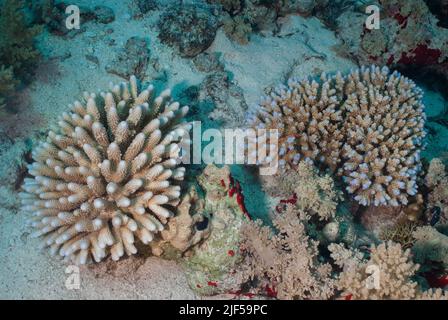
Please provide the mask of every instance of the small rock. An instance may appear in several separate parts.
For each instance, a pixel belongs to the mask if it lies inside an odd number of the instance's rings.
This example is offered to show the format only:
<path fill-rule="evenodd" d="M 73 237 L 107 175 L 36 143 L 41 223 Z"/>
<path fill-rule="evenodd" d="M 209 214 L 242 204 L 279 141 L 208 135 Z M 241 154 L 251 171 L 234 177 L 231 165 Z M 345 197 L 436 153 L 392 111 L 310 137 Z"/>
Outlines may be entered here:
<path fill-rule="evenodd" d="M 139 78 L 143 78 L 149 63 L 150 57 L 149 43 L 146 39 L 138 37 L 131 37 L 126 43 L 124 48 L 120 50 L 120 51 L 116 57 L 110 65 L 106 66 L 106 71 L 110 73 L 115 74 L 126 79 L 128 79 L 131 75 L 135 75 Z"/>
<path fill-rule="evenodd" d="M 193 58 L 193 63 L 198 71 L 209 73 L 217 71 L 223 71 L 224 67 L 220 61 L 219 58 L 220 57 L 219 53 L 202 53 Z"/>
<path fill-rule="evenodd" d="M 188 4 L 184 4 L 179 6 L 171 6 L 166 9 L 161 16 L 158 25 L 160 30 L 159 37 L 161 41 L 175 48 L 182 57 L 193 57 L 197 55 L 208 48 L 214 40 L 218 26 L 218 21 L 212 14 L 208 7 L 200 7 L 196 5 Z"/>
<path fill-rule="evenodd" d="M 201 84 L 201 95 L 205 98 L 209 98 L 216 103 L 224 103 L 228 100 L 229 94 L 229 81 L 228 76 L 226 72 L 219 72 L 208 75 Z"/>
<path fill-rule="evenodd" d="M 280 24 L 280 29 L 278 33 L 276 35 L 281 37 L 285 37 L 290 36 L 296 33 L 301 31 L 301 28 L 303 31 L 303 18 L 299 16 L 295 15 L 287 15 L 289 16 L 279 18 L 278 21 L 279 26 Z"/>
<path fill-rule="evenodd" d="M 86 59 L 91 62 L 97 65 L 99 65 L 99 59 L 95 56 L 90 54 L 86 54 L 88 55 L 85 55 Z"/>
<path fill-rule="evenodd" d="M 93 11 L 95 16 L 95 20 L 100 23 L 105 24 L 111 23 L 115 20 L 115 16 L 114 11 L 110 8 L 106 6 L 96 6 Z"/>

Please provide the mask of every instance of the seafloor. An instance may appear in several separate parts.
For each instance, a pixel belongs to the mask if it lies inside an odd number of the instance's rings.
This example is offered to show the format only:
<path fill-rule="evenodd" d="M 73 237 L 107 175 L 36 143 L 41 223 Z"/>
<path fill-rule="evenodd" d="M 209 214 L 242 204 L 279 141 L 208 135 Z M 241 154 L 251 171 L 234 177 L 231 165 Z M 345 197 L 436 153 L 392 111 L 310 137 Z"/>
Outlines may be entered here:
<path fill-rule="evenodd" d="M 254 32 L 247 44 L 241 44 L 228 38 L 220 27 L 212 43 L 205 52 L 211 54 L 219 53 L 220 70 L 199 71 L 192 58 L 183 58 L 172 48 L 159 40 L 157 20 L 172 0 L 160 1 L 158 7 L 138 19 L 131 15 L 132 0 L 74 0 L 69 3 L 84 6 L 106 5 L 115 13 L 115 20 L 109 23 L 86 22 L 82 32 L 61 36 L 45 30 L 38 37 L 37 46 L 44 56 L 37 68 L 33 81 L 16 95 L 15 110 L 2 115 L 0 121 L 1 139 L 0 144 L 0 270 L 0 299 L 106 299 L 110 298 L 141 299 L 201 299 L 189 286 L 181 266 L 175 262 L 155 257 L 139 257 L 81 267 L 81 288 L 77 290 L 66 290 L 65 264 L 51 257 L 39 248 L 39 241 L 30 237 L 31 227 L 26 224 L 27 216 L 21 211 L 18 194 L 24 173 L 24 157 L 33 141 L 44 136 L 48 128 L 55 124 L 57 118 L 85 90 L 95 91 L 108 87 L 109 83 L 124 81 L 122 77 L 108 71 L 129 38 L 140 37 L 149 39 L 150 49 L 149 63 L 140 75 L 144 80 L 155 81 L 161 86 L 172 88 L 174 97 L 181 96 L 189 88 L 204 88 L 204 79 L 225 70 L 230 78 L 231 94 L 221 95 L 219 87 L 213 92 L 220 104 L 209 115 L 201 116 L 204 126 L 213 126 L 219 123 L 224 127 L 235 127 L 244 123 L 245 109 L 252 107 L 268 89 L 293 76 L 317 75 L 323 72 L 346 72 L 359 66 L 355 59 L 336 50 L 342 43 L 335 32 L 315 16 L 288 15 L 277 22 L 275 31 Z M 239 166 L 232 166 L 232 173 L 241 183 L 244 191 L 247 210 L 256 217 L 266 218 L 268 210 L 278 201 L 264 196 L 254 172 Z M 447 103 L 441 93 L 425 87 L 425 103 L 428 116 L 435 117 L 443 113 Z M 448 132 L 446 127 L 440 127 L 425 150 L 425 157 L 429 160 L 447 150 Z M 206 89 L 201 89 L 203 95 L 211 94 Z"/>

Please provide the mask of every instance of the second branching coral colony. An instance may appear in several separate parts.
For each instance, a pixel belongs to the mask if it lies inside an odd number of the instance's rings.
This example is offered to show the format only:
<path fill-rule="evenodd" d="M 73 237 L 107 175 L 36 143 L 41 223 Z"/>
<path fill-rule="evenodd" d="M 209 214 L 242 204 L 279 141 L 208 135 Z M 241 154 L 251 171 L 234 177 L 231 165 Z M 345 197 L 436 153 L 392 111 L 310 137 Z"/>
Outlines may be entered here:
<path fill-rule="evenodd" d="M 70 112 L 63 114 L 58 123 L 58 128 L 48 133 L 48 137 L 35 148 L 32 154 L 34 162 L 29 167 L 30 178 L 26 178 L 21 195 L 24 210 L 32 213 L 31 223 L 37 230 L 34 235 L 43 237 L 43 247 L 49 247 L 52 254 L 58 254 L 67 260 L 82 264 L 93 260 L 98 262 L 110 254 L 113 260 L 117 260 L 125 254 L 129 255 L 137 253 L 136 241 L 147 244 L 154 240 L 173 214 L 181 195 L 179 183 L 184 178 L 185 168 L 179 165 L 181 147 L 189 145 L 188 132 L 190 125 L 182 120 L 189 109 L 170 99 L 170 90 L 163 91 L 158 97 L 154 97 L 154 87 L 150 85 L 140 92 L 136 77 L 131 77 L 130 81 L 113 86 L 109 91 L 98 94 L 84 93 L 84 100 L 74 102 Z"/>
<path fill-rule="evenodd" d="M 277 88 L 259 104 L 256 111 L 250 118 L 251 125 L 258 129 L 279 129 L 279 142 L 278 151 L 280 167 L 284 169 L 295 167 L 302 160 L 325 166 L 341 177 L 346 184 L 346 189 L 361 205 L 388 205 L 395 206 L 408 204 L 409 197 L 417 194 L 417 175 L 421 168 L 420 153 L 424 145 L 423 140 L 425 136 L 424 124 L 426 118 L 422 101 L 422 91 L 409 79 L 396 72 L 391 73 L 387 67 L 381 68 L 374 66 L 355 70 L 346 75 L 339 73 L 333 76 L 322 74 L 320 79 L 290 79 L 287 84 Z M 267 139 L 261 135 L 258 139 Z"/>

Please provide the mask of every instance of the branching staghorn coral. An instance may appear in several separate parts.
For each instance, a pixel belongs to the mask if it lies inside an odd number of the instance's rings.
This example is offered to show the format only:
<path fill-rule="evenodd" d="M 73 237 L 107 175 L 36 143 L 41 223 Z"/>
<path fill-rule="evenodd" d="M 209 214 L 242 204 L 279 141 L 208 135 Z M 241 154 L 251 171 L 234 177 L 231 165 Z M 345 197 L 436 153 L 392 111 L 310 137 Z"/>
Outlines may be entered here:
<path fill-rule="evenodd" d="M 347 249 L 342 244 L 331 244 L 329 248 L 332 257 L 335 261 L 335 264 L 342 268 L 342 272 L 338 275 L 337 288 L 342 291 L 341 295 L 346 298 L 353 299 L 361 299 L 382 300 L 389 299 L 396 300 L 421 298 L 419 299 L 448 299 L 447 293 L 439 289 L 435 290 L 421 291 L 417 283 L 411 279 L 418 270 L 420 266 L 412 261 L 410 249 L 403 250 L 401 245 L 389 241 L 376 246 L 372 246 L 369 259 L 364 258 L 360 251 Z"/>
<path fill-rule="evenodd" d="M 280 134 L 278 151 L 280 166 L 284 168 L 295 167 L 303 159 L 308 162 L 323 163 L 342 177 L 347 184 L 347 189 L 361 205 L 389 205 L 396 206 L 408 203 L 408 195 L 414 196 L 417 192 L 416 179 L 420 167 L 420 153 L 425 135 L 424 126 L 425 116 L 422 101 L 422 91 L 410 80 L 396 72 L 390 74 L 389 69 L 372 66 L 356 70 L 344 77 L 339 73 L 332 77 L 322 74 L 320 81 L 291 79 L 286 86 L 281 86 L 263 100 L 249 120 L 250 124 L 257 129 L 278 129 Z M 260 134 L 257 141 L 266 148 L 271 147 L 271 141 Z M 249 147 L 248 153 L 254 152 Z M 269 157 L 264 161 L 269 163 Z"/>
<path fill-rule="evenodd" d="M 98 262 L 110 254 L 113 260 L 117 260 L 125 254 L 129 255 L 137 253 L 135 243 L 138 238 L 143 244 L 149 244 L 174 214 L 173 210 L 179 204 L 181 192 L 177 181 L 183 180 L 185 168 L 178 166 L 181 147 L 190 143 L 185 137 L 190 125 L 182 122 L 188 108 L 170 100 L 170 90 L 166 90 L 154 99 L 154 87 L 150 85 L 140 92 L 136 78 L 132 75 L 130 82 L 112 86 L 111 90 L 100 94 L 85 93 L 82 102 L 77 101 L 71 106 L 72 112 L 62 114 L 56 131 L 50 131 L 47 138 L 34 149 L 32 155 L 35 162 L 29 165 L 29 173 L 34 177 L 25 179 L 21 196 L 24 210 L 33 214 L 30 224 L 37 229 L 34 236 L 43 236 L 43 247 L 50 247 L 51 254 L 57 254 L 76 263 L 83 264 L 93 260 Z"/>
<path fill-rule="evenodd" d="M 265 295 L 274 292 L 279 299 L 328 299 L 333 296 L 335 288 L 335 281 L 331 277 L 331 265 L 319 262 L 318 242 L 309 238 L 304 223 L 308 218 L 304 212 L 296 210 L 292 206 L 288 206 L 287 211 L 280 215 L 276 215 L 272 222 L 277 231 L 276 233 L 269 226 L 262 226 L 259 221 L 245 223 L 241 230 L 241 242 L 240 249 L 243 259 L 236 276 L 240 277 L 241 282 L 255 281 L 257 293 Z"/>

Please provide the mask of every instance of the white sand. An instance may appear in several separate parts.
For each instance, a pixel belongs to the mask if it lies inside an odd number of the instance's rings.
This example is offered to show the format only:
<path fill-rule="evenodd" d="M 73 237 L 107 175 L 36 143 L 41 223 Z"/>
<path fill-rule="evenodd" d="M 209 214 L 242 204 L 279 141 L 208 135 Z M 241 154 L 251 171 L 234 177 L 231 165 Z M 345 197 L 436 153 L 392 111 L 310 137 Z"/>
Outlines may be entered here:
<path fill-rule="evenodd" d="M 39 68 L 37 80 L 22 94 L 30 103 L 20 115 L 9 117 L 9 126 L 4 125 L 9 131 L 13 131 L 16 143 L 0 159 L 0 177 L 10 177 L 0 181 L 0 266 L 0 298 L 15 299 L 118 299 L 192 299 L 197 298 L 189 287 L 181 268 L 176 263 L 155 258 L 136 258 L 126 259 L 118 263 L 106 262 L 99 265 L 84 267 L 80 269 L 81 289 L 69 291 L 65 286 L 65 265 L 39 250 L 39 241 L 30 237 L 31 229 L 25 225 L 26 218 L 19 208 L 13 185 L 15 177 L 17 155 L 24 149 L 23 139 L 39 132 L 44 133 L 60 113 L 67 110 L 67 105 L 80 97 L 82 90 L 95 91 L 107 88 L 110 81 L 124 81 L 118 77 L 107 73 L 103 68 L 113 59 L 115 52 L 104 43 L 107 37 L 115 38 L 118 47 L 122 47 L 130 36 L 146 37 L 150 39 L 152 56 L 157 58 L 162 67 L 168 71 L 168 87 L 180 83 L 187 85 L 199 84 L 205 75 L 198 72 L 189 60 L 180 58 L 157 40 L 154 24 L 157 20 L 158 12 L 142 20 L 131 20 L 127 1 L 115 0 L 106 2 L 115 12 L 117 20 L 107 25 L 88 23 L 87 31 L 70 40 L 46 34 L 42 38 L 40 45 L 50 60 Z M 289 21 L 288 30 L 293 30 L 293 34 L 283 38 L 254 36 L 248 46 L 241 46 L 230 42 L 220 31 L 208 52 L 222 52 L 226 70 L 232 71 L 235 80 L 244 91 L 244 97 L 248 105 L 255 104 L 265 88 L 277 84 L 289 74 L 299 76 L 354 67 L 353 63 L 337 56 L 331 48 L 338 43 L 333 33 L 324 28 L 318 20 L 297 17 Z M 99 58 L 100 67 L 85 59 L 85 54 L 93 54 Z M 70 3 L 92 6 L 92 1 L 84 0 Z M 111 27 L 115 31 L 109 36 L 105 36 L 105 31 Z M 324 61 L 318 57 L 319 52 L 326 55 Z M 66 59 L 57 59 L 68 54 L 72 55 Z M 16 129 L 10 129 L 13 123 Z"/>

